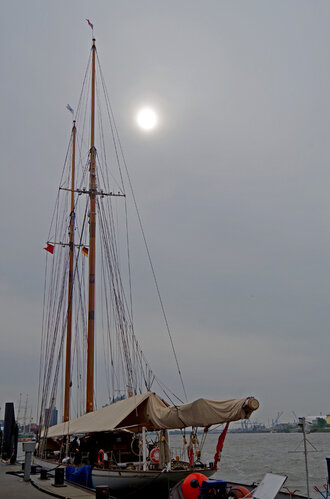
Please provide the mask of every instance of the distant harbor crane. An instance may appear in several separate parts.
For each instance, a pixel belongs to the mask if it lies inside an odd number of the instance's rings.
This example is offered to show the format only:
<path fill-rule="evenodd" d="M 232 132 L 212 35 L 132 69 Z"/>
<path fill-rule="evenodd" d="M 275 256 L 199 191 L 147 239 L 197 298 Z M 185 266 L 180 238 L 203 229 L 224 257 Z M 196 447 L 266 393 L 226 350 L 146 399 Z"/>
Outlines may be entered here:
<path fill-rule="evenodd" d="M 292 411 L 292 413 L 294 417 L 294 423 L 297 423 L 298 425 L 299 419 L 297 415 L 296 415 L 295 411 Z"/>
<path fill-rule="evenodd" d="M 276 418 L 272 420 L 272 428 L 274 428 L 279 422 L 279 420 L 283 413 L 283 410 L 282 412 L 278 412 Z"/>

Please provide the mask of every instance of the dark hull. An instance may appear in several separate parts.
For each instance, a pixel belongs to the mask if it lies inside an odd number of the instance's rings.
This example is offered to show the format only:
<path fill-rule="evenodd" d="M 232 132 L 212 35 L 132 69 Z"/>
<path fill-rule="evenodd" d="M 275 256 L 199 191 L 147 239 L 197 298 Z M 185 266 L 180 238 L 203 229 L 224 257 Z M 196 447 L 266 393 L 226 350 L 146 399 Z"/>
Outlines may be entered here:
<path fill-rule="evenodd" d="M 121 469 L 105 469 L 94 467 L 91 474 L 94 489 L 98 486 L 109 486 L 111 496 L 118 498 L 129 496 L 130 499 L 145 499 L 153 497 L 157 497 L 157 499 L 168 499 L 170 491 L 178 482 L 182 482 L 185 477 L 192 473 L 192 470 L 151 470 L 145 471 Z M 34 457 L 34 464 L 50 470 L 59 465 L 54 461 Z M 213 475 L 215 471 L 211 469 L 198 469 L 209 478 Z M 61 464 L 61 467 L 66 468 L 67 466 Z"/>

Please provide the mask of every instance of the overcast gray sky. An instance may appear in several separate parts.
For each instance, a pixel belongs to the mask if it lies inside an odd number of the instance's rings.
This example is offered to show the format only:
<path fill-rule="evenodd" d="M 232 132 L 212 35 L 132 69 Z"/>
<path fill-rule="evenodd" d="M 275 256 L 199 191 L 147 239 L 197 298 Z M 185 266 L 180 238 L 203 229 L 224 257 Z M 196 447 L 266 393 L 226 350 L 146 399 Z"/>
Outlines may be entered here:
<path fill-rule="evenodd" d="M 2 3 L 1 48 L 1 287 L 0 406 L 6 401 L 18 401 L 20 393 L 28 394 L 35 407 L 37 397 L 43 275 L 45 260 L 44 249 L 71 127 L 71 116 L 65 104 L 77 104 L 91 44 L 91 31 L 84 18 L 93 21 L 98 51 L 141 212 L 189 399 L 197 397 L 229 398 L 253 394 L 262 402 L 256 418 L 266 422 L 282 410 L 284 420 L 293 419 L 292 410 L 299 415 L 329 414 L 330 247 L 330 3 L 326 0 L 201 0 L 77 1 L 14 0 Z M 137 312 L 137 334 L 154 369 L 171 385 L 177 386 L 164 326 L 156 326 L 156 315 Z M 161 118 L 157 131 L 146 136 L 133 124 L 135 111 L 144 102 L 154 106 Z"/>

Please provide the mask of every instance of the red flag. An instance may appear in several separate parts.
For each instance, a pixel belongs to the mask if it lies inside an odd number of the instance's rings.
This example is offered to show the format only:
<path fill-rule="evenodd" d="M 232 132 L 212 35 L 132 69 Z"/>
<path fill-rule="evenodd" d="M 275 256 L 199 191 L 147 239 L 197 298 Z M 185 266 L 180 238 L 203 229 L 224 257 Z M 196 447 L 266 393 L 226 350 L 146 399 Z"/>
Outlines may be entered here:
<path fill-rule="evenodd" d="M 219 437 L 216 449 L 216 452 L 214 456 L 214 463 L 213 468 L 216 472 L 217 470 L 217 465 L 220 460 L 221 451 L 222 451 L 229 424 L 229 422 L 227 422 L 224 429 L 223 430 Z"/>
<path fill-rule="evenodd" d="M 47 242 L 47 246 L 44 249 L 50 253 L 53 254 L 54 252 L 54 245 L 51 244 Z"/>
<path fill-rule="evenodd" d="M 89 21 L 91 20 L 87 19 L 86 20 L 93 31 L 93 24 Z"/>
<path fill-rule="evenodd" d="M 83 247 L 82 250 L 82 254 L 83 252 L 84 256 L 88 257 L 88 248 L 87 247 Z"/>

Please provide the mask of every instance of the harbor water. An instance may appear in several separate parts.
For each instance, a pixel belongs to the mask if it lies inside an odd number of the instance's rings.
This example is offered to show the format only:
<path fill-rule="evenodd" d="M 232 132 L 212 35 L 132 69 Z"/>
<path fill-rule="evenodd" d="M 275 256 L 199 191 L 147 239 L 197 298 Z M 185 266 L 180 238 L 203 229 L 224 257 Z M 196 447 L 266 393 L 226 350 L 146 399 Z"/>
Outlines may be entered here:
<path fill-rule="evenodd" d="M 265 474 L 270 472 L 287 476 L 286 486 L 292 491 L 298 488 L 299 494 L 307 495 L 305 461 L 303 442 L 303 435 L 299 433 L 227 433 L 218 470 L 212 478 L 249 484 L 261 481 Z M 317 499 L 322 499 L 320 494 L 314 490 L 315 484 L 321 491 L 327 482 L 327 474 L 326 457 L 330 455 L 330 433 L 312 433 L 307 435 L 307 442 L 308 454 L 307 458 L 309 473 L 310 497 Z M 219 435 L 209 433 L 202 450 L 202 461 L 206 463 L 213 461 L 215 451 Z M 182 448 L 182 435 L 170 435 L 172 450 L 179 455 Z M 18 453 L 18 459 L 23 460 L 22 444 L 19 444 Z M 201 443 L 203 435 L 198 435 Z"/>
<path fill-rule="evenodd" d="M 300 494 L 307 495 L 305 459 L 302 433 L 227 433 L 218 470 L 213 478 L 250 484 L 261 481 L 265 474 L 271 472 L 287 476 L 286 486 L 292 491 L 298 488 Z M 308 453 L 307 460 L 309 472 L 310 497 L 322 499 L 321 495 L 314 490 L 314 485 L 323 490 L 323 485 L 327 483 L 327 475 L 326 456 L 330 456 L 330 433 L 309 433 L 307 437 L 307 447 Z M 209 434 L 202 450 L 202 461 L 212 463 L 219 435 Z M 180 446 L 183 437 L 177 435 L 171 435 L 171 444 Z M 316 453 L 313 445 L 317 449 Z"/>

